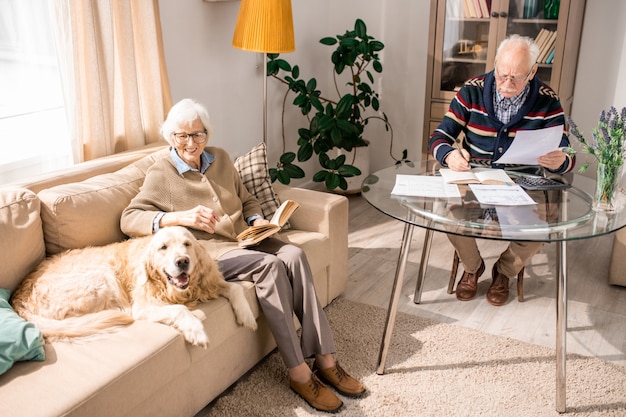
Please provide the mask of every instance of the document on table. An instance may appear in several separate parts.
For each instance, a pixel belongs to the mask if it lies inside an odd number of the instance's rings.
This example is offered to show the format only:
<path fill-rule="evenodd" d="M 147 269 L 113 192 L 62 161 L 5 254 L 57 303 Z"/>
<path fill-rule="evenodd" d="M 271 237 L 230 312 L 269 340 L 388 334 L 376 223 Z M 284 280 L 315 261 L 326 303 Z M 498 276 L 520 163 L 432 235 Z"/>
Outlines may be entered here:
<path fill-rule="evenodd" d="M 563 133 L 563 125 L 534 130 L 518 131 L 511 145 L 503 155 L 495 162 L 500 164 L 523 164 L 538 165 L 537 158 L 559 148 L 560 143 Z"/>
<path fill-rule="evenodd" d="M 444 182 L 443 177 L 439 176 L 397 174 L 395 185 L 391 193 L 392 195 L 422 197 L 438 197 L 442 198 L 461 197 L 457 185 L 453 184 L 448 184 Z"/>
<path fill-rule="evenodd" d="M 492 185 L 470 184 L 471 189 L 478 202 L 482 204 L 495 205 L 507 205 L 512 206 L 537 204 L 519 185 Z"/>

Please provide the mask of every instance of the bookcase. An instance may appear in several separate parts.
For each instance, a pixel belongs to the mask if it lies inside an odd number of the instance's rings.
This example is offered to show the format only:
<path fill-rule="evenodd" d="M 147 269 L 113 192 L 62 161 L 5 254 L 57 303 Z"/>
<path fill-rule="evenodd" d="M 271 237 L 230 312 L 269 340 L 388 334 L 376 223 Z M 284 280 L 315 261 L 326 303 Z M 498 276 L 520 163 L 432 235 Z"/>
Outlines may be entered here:
<path fill-rule="evenodd" d="M 584 0 L 431 0 L 424 127 L 422 147 L 422 156 L 426 159 L 428 151 L 428 136 L 438 126 L 458 88 L 467 78 L 493 70 L 496 48 L 504 38 L 511 34 L 528 36 L 536 40 L 542 51 L 539 58 L 537 77 L 552 87 L 558 94 L 566 114 L 570 113 L 573 99 L 575 77 L 585 4 Z"/>

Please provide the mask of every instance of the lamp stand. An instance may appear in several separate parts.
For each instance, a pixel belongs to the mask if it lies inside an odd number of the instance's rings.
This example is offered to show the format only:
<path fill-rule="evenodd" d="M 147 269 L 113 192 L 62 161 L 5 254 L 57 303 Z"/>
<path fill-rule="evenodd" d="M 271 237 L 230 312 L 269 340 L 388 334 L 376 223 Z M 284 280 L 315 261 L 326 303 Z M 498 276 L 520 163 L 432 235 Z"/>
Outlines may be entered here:
<path fill-rule="evenodd" d="M 267 146 L 267 64 L 266 53 L 262 53 L 263 79 L 263 136 L 263 143 Z"/>

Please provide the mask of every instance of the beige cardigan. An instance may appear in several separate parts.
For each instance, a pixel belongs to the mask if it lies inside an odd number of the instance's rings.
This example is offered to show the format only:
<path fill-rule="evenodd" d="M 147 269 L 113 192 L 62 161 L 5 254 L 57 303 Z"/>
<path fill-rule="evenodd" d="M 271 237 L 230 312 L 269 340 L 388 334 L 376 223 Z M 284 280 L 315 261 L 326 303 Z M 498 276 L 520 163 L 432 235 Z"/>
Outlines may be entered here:
<path fill-rule="evenodd" d="M 156 161 L 149 169 L 141 189 L 122 213 L 120 223 L 122 231 L 129 236 L 134 237 L 152 234 L 153 220 L 158 213 L 189 210 L 200 204 L 215 211 L 222 218 L 217 224 L 215 235 L 189 228 L 197 238 L 203 240 L 210 254 L 215 258 L 230 250 L 238 248 L 236 236 L 248 227 L 245 219 L 253 215 L 262 213 L 260 205 L 254 196 L 248 192 L 230 158 L 226 151 L 217 147 L 207 147 L 206 151 L 213 155 L 215 159 L 204 174 L 196 171 L 189 171 L 180 176 L 172 159 L 168 157 Z"/>

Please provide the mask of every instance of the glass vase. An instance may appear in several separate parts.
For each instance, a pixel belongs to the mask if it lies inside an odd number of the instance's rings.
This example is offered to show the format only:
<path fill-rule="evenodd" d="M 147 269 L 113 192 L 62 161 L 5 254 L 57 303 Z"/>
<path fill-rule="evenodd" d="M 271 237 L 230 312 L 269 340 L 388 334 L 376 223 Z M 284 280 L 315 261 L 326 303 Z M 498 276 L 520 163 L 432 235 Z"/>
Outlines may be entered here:
<path fill-rule="evenodd" d="M 598 163 L 596 178 L 596 186 L 594 204 L 594 210 L 599 211 L 611 211 L 615 210 L 615 200 L 621 175 L 622 165 L 615 165 Z"/>

